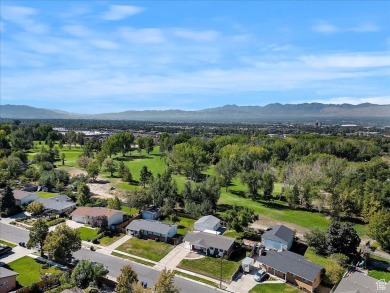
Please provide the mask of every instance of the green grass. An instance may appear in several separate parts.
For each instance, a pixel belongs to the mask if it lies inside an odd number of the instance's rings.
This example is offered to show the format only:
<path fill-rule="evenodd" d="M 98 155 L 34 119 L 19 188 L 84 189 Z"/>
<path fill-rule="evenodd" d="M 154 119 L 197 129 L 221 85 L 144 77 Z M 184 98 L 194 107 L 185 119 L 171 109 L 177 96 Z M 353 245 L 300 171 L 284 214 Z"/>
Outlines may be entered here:
<path fill-rule="evenodd" d="M 147 240 L 135 238 L 132 238 L 117 248 L 117 250 L 148 259 L 158 262 L 164 257 L 173 249 L 172 245 L 162 242 L 158 242 L 154 240 Z"/>
<path fill-rule="evenodd" d="M 122 258 L 126 259 L 139 263 L 149 266 L 153 267 L 155 265 L 154 263 L 139 259 L 129 256 L 116 252 L 112 252 L 111 255 Z"/>
<path fill-rule="evenodd" d="M 16 279 L 20 285 L 24 286 L 28 286 L 33 283 L 41 280 L 40 274 L 51 273 L 60 273 L 61 271 L 55 267 L 51 267 L 48 269 L 43 269 L 42 267 L 43 265 L 36 262 L 33 258 L 25 256 L 8 264 L 11 269 L 19 274 Z"/>
<path fill-rule="evenodd" d="M 1 244 L 11 247 L 15 247 L 18 246 L 14 244 L 3 240 L 0 240 L 0 244 Z"/>
<path fill-rule="evenodd" d="M 196 281 L 201 282 L 208 285 L 216 287 L 220 287 L 218 286 L 220 285 L 212 281 L 202 278 L 189 274 L 184 273 L 180 271 L 174 270 L 176 271 L 174 271 L 176 275 L 182 276 Z"/>
<path fill-rule="evenodd" d="M 370 259 L 372 259 L 386 263 L 390 265 L 390 259 L 388 259 L 372 254 L 370 254 Z"/>
<path fill-rule="evenodd" d="M 179 264 L 179 268 L 186 269 L 198 273 L 214 278 L 218 280 L 220 279 L 221 267 L 221 258 L 207 257 L 207 256 L 200 259 L 185 259 Z M 222 260 L 222 278 L 224 282 L 228 282 L 234 273 L 237 269 L 240 263 L 228 260 Z"/>
<path fill-rule="evenodd" d="M 187 232 L 192 231 L 194 226 L 195 220 L 193 219 L 181 217 L 177 217 L 179 218 L 179 222 L 176 223 L 178 226 L 177 234 L 184 236 Z"/>
<path fill-rule="evenodd" d="M 80 232 L 80 236 L 82 240 L 86 241 L 91 240 L 91 239 L 96 237 L 97 235 L 97 230 L 89 228 L 83 227 L 78 228 L 78 229 Z"/>
<path fill-rule="evenodd" d="M 386 282 L 390 282 L 390 271 L 382 270 L 370 270 L 368 273 L 369 276 L 374 278 L 380 280 L 384 279 Z"/>
<path fill-rule="evenodd" d="M 224 232 L 223 236 L 235 238 L 241 238 L 243 236 L 244 232 L 238 232 L 234 230 L 228 230 Z"/>
<path fill-rule="evenodd" d="M 118 235 L 110 236 L 106 236 L 100 239 L 100 245 L 104 246 L 108 246 L 122 238 L 125 235 L 123 234 L 116 234 Z"/>
<path fill-rule="evenodd" d="M 58 193 L 46 192 L 37 192 L 37 194 L 38 194 L 40 198 L 51 198 L 59 195 Z"/>
<path fill-rule="evenodd" d="M 333 262 L 334 261 L 329 258 L 327 258 L 323 256 L 316 254 L 314 249 L 312 248 L 308 248 L 306 251 L 305 255 L 304 255 L 307 260 L 311 262 L 315 263 L 324 267 L 328 264 Z"/>
<path fill-rule="evenodd" d="M 303 292 L 291 286 L 284 284 L 276 283 L 278 284 L 258 284 L 252 288 L 249 292 L 250 293 L 272 293 L 276 292 L 281 293 L 299 293 Z"/>
<path fill-rule="evenodd" d="M 123 206 L 122 204 L 121 208 L 121 212 L 122 211 L 128 214 L 129 215 L 133 215 L 138 213 L 138 209 L 134 208 L 131 208 L 127 206 Z"/>

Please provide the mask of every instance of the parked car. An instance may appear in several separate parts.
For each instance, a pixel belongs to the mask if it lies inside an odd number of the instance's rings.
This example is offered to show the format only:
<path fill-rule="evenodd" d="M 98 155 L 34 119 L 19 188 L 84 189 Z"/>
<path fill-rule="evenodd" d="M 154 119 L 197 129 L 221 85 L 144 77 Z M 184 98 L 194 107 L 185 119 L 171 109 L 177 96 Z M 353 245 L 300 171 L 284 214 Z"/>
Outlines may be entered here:
<path fill-rule="evenodd" d="M 6 254 L 11 252 L 12 250 L 12 248 L 8 246 L 4 245 L 1 245 L 0 243 L 0 255 Z"/>
<path fill-rule="evenodd" d="M 264 279 L 267 275 L 266 271 L 262 269 L 261 269 L 257 271 L 253 278 L 254 278 L 255 281 L 260 282 Z"/>

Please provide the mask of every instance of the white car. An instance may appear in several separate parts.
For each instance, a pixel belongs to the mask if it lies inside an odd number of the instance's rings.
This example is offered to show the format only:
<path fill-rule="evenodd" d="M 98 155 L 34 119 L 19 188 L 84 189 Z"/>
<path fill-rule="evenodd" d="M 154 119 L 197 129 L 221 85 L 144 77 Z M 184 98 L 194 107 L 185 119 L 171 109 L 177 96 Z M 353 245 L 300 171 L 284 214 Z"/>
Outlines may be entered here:
<path fill-rule="evenodd" d="M 255 281 L 260 282 L 264 279 L 267 274 L 265 270 L 261 269 L 257 271 L 253 278 L 254 278 Z"/>

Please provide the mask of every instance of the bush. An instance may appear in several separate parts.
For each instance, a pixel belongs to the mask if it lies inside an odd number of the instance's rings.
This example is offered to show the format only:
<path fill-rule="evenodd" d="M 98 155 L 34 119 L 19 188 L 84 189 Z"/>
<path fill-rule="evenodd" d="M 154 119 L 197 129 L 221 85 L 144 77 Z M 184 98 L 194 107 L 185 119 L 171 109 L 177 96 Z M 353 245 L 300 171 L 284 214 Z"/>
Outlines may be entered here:
<path fill-rule="evenodd" d="M 103 232 L 104 233 L 99 233 L 97 236 L 98 239 L 100 239 L 104 237 L 105 237 L 105 233 Z"/>
<path fill-rule="evenodd" d="M 101 242 L 96 238 L 94 238 L 90 241 L 94 244 L 98 244 Z"/>
<path fill-rule="evenodd" d="M 42 269 L 49 269 L 50 267 L 50 265 L 46 263 L 42 266 Z"/>
<path fill-rule="evenodd" d="M 155 238 L 155 241 L 158 242 L 161 240 L 159 238 Z"/>
<path fill-rule="evenodd" d="M 63 218 L 55 218 L 57 219 L 47 221 L 46 223 L 49 227 L 52 226 L 56 225 L 60 223 L 65 222 L 65 219 Z"/>

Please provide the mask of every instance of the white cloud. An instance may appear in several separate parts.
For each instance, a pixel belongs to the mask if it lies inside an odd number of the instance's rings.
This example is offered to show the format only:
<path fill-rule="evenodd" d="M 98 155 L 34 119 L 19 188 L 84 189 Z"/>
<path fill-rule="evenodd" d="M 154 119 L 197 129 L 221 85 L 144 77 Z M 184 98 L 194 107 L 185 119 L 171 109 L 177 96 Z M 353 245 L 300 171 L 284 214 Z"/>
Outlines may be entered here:
<path fill-rule="evenodd" d="M 186 29 L 178 28 L 180 29 L 175 29 L 173 32 L 174 35 L 178 37 L 195 41 L 201 41 L 199 42 L 206 41 L 211 41 L 215 40 L 218 36 L 219 35 L 217 31 L 210 30 L 202 31 L 197 31 Z"/>
<path fill-rule="evenodd" d="M 270 44 L 261 49 L 263 50 L 261 51 L 271 51 L 275 52 L 284 51 L 290 50 L 293 46 L 288 44 L 287 45 L 271 44 Z"/>
<path fill-rule="evenodd" d="M 163 33 L 160 29 L 152 28 L 136 29 L 125 27 L 127 28 L 120 28 L 119 33 L 123 39 L 127 41 L 132 43 L 147 44 L 151 44 L 162 43 L 166 40 Z"/>
<path fill-rule="evenodd" d="M 324 23 L 319 24 L 315 25 L 312 28 L 312 30 L 317 32 L 324 33 L 328 34 L 338 32 L 339 30 L 339 28 L 333 25 Z"/>
<path fill-rule="evenodd" d="M 80 37 L 87 37 L 91 35 L 92 35 L 92 31 L 86 27 L 81 25 L 66 25 L 62 27 L 62 29 L 63 31 L 73 36 Z"/>
<path fill-rule="evenodd" d="M 107 40 L 101 39 L 94 39 L 90 40 L 91 45 L 92 45 L 97 48 L 104 49 L 114 50 L 119 48 L 119 45 L 113 42 Z"/>
<path fill-rule="evenodd" d="M 390 66 L 390 54 L 388 53 L 376 54 L 346 54 L 320 55 L 303 56 L 299 58 L 310 67 L 325 68 L 353 68 L 376 67 L 386 67 Z"/>
<path fill-rule="evenodd" d="M 343 27 L 335 26 L 335 25 L 323 22 L 321 22 L 312 26 L 312 30 L 320 33 L 329 34 L 340 32 L 356 32 L 360 33 L 371 32 L 375 32 L 380 30 L 380 27 L 374 24 L 370 23 L 364 23 L 356 26 L 350 27 Z"/>
<path fill-rule="evenodd" d="M 12 22 L 21 26 L 26 31 L 33 33 L 37 33 L 39 34 L 47 32 L 48 28 L 44 25 L 33 20 L 31 17 L 37 14 L 37 10 L 29 7 L 19 6 L 4 6 L 0 8 L 2 9 L 1 18 L 7 21 Z"/>
<path fill-rule="evenodd" d="M 130 16 L 138 14 L 145 10 L 144 9 L 144 8 L 136 6 L 120 5 L 111 5 L 109 10 L 106 12 L 102 14 L 102 18 L 106 20 L 110 20 L 115 21 L 124 19 Z"/>

